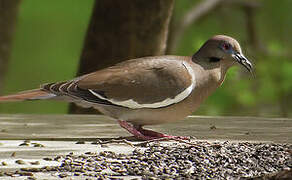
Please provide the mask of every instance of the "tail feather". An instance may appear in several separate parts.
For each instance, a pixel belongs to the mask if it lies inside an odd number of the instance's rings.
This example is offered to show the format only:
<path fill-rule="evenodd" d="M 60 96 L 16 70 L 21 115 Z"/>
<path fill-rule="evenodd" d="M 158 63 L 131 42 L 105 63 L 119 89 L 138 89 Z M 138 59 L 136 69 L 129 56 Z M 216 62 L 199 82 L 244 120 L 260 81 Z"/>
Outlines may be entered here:
<path fill-rule="evenodd" d="M 30 100 L 47 99 L 51 98 L 56 96 L 56 95 L 42 90 L 40 89 L 36 89 L 32 90 L 20 92 L 19 93 L 5 96 L 0 96 L 0 102 L 10 102 L 17 101 Z"/>

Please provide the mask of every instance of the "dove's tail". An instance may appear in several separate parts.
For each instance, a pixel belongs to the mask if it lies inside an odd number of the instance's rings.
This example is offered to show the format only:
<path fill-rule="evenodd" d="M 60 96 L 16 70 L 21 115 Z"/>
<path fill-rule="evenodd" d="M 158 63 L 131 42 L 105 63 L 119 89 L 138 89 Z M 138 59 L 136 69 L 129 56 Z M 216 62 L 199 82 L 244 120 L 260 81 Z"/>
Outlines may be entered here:
<path fill-rule="evenodd" d="M 36 89 L 32 90 L 20 92 L 19 93 L 5 96 L 0 96 L 0 103 L 3 102 L 10 102 L 17 101 L 32 100 L 49 99 L 55 97 L 56 95 L 45 91 L 40 89 Z"/>

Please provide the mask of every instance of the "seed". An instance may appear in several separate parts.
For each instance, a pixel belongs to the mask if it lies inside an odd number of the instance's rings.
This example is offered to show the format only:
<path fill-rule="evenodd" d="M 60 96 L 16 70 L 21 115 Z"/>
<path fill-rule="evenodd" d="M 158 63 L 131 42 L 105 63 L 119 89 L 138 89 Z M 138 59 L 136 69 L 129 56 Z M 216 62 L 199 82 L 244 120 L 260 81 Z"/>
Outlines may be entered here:
<path fill-rule="evenodd" d="M 41 163 L 38 161 L 33 161 L 35 162 L 30 162 L 31 165 L 39 165 Z"/>
<path fill-rule="evenodd" d="M 18 145 L 20 146 L 29 146 L 29 143 L 22 143 L 20 144 Z"/>
<path fill-rule="evenodd" d="M 37 178 L 32 176 L 31 176 L 26 179 L 28 180 L 37 180 Z"/>
<path fill-rule="evenodd" d="M 81 174 L 77 172 L 76 173 L 75 171 L 74 176 L 80 176 Z"/>
<path fill-rule="evenodd" d="M 78 141 L 74 144 L 85 144 L 85 141 Z"/>
<path fill-rule="evenodd" d="M 18 173 L 22 176 L 33 176 L 33 173 L 29 172 L 20 172 Z"/>
<path fill-rule="evenodd" d="M 62 173 L 58 175 L 61 179 L 62 178 L 69 176 L 65 173 Z"/>
<path fill-rule="evenodd" d="M 14 162 L 21 165 L 26 164 L 23 160 L 17 160 Z"/>
<path fill-rule="evenodd" d="M 53 159 L 48 157 L 44 157 L 46 158 L 43 158 L 43 160 L 48 161 L 52 161 Z"/>
<path fill-rule="evenodd" d="M 44 145 L 37 143 L 35 143 L 33 147 L 46 147 Z"/>

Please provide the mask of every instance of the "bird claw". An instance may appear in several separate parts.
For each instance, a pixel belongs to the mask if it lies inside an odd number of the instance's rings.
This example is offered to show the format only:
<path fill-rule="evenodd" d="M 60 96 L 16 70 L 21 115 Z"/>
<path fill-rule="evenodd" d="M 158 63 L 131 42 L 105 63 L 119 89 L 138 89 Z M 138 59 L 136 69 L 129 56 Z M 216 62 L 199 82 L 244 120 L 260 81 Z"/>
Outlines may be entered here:
<path fill-rule="evenodd" d="M 137 138 L 143 140 L 161 140 L 159 139 L 168 140 L 190 140 L 190 138 L 189 137 L 179 136 L 173 136 L 157 132 L 150 130 L 144 129 L 141 127 L 139 127 L 137 128 L 127 122 L 122 120 L 118 120 L 118 122 L 120 125 L 122 127 L 132 134 Z"/>

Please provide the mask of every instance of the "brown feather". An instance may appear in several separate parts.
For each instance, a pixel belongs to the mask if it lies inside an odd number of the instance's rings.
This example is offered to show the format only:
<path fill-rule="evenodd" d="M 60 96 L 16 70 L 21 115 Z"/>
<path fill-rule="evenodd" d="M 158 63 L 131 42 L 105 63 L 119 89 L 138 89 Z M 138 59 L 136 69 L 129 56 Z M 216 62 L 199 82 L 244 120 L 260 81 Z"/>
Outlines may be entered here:
<path fill-rule="evenodd" d="M 4 96 L 0 96 L 0 102 L 7 102 L 18 101 L 29 100 L 46 99 L 50 98 L 54 96 L 56 96 L 52 94 L 47 92 L 40 89 L 36 89 L 32 90 L 20 92 L 16 94 Z"/>
<path fill-rule="evenodd" d="M 87 90 L 90 89 L 100 94 L 101 92 L 105 97 L 119 101 L 123 101 L 131 99 L 140 104 L 148 104 L 162 101 L 168 98 L 173 98 L 183 91 L 191 85 L 191 76 L 182 63 L 185 61 L 190 62 L 191 57 L 165 56 L 158 56 L 156 57 L 148 57 L 131 60 L 116 65 L 84 76 L 78 81 L 76 83 L 79 88 Z"/>

